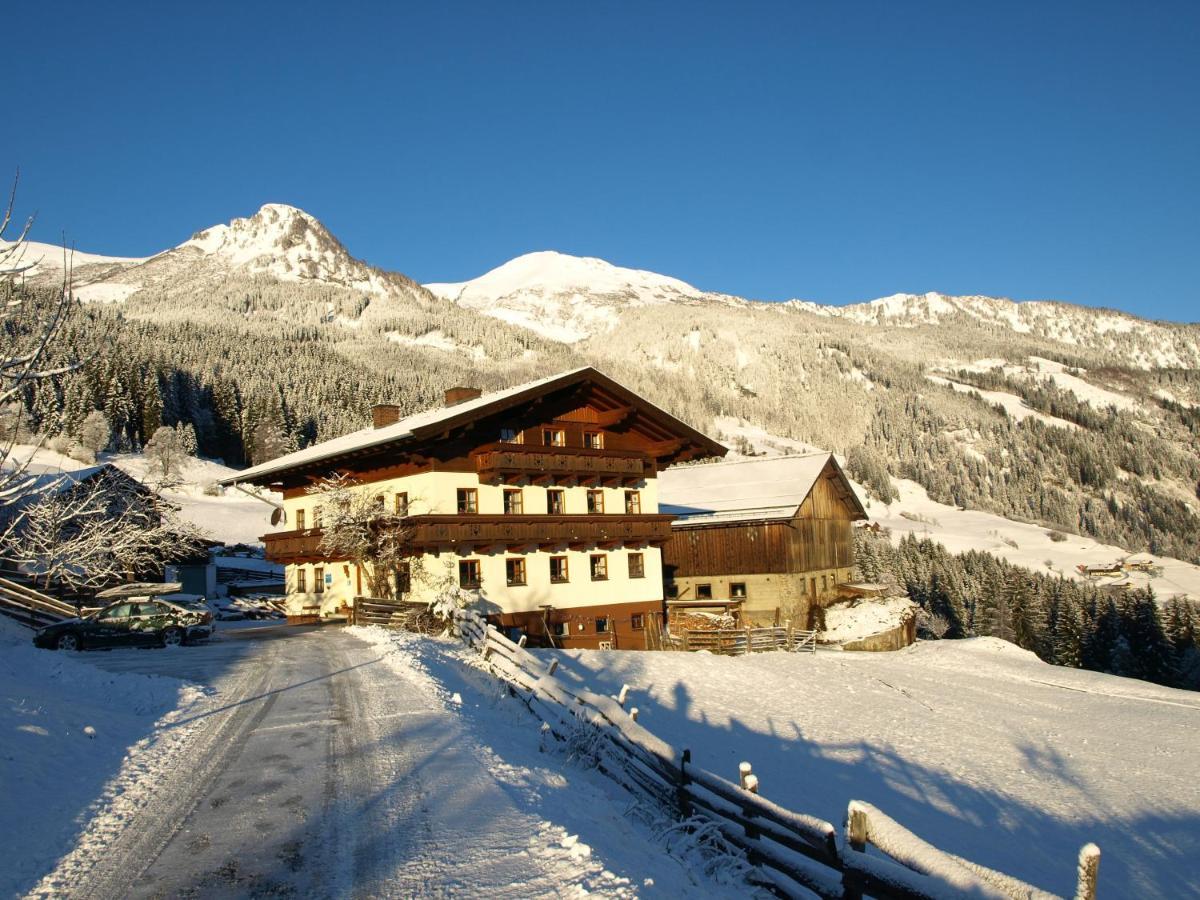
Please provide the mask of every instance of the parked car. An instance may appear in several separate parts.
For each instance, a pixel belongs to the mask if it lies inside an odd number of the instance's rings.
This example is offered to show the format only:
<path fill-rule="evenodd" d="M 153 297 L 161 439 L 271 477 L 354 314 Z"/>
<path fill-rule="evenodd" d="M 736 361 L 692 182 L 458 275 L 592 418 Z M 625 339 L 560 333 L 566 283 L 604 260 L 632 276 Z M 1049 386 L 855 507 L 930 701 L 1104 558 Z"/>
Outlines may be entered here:
<path fill-rule="evenodd" d="M 44 627 L 35 632 L 33 639 L 35 646 L 51 649 L 74 650 L 127 646 L 176 646 L 210 637 L 213 629 L 211 612 L 201 603 L 179 602 L 158 598 L 123 599 L 85 617 L 67 620 Z"/>

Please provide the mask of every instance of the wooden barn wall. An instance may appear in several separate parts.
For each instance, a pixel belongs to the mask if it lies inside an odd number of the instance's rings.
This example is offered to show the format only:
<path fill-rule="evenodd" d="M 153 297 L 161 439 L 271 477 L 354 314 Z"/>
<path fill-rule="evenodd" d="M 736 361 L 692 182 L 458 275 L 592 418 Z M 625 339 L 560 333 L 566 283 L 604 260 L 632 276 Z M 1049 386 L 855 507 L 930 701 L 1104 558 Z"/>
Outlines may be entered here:
<path fill-rule="evenodd" d="M 692 528 L 675 528 L 663 551 L 664 572 L 670 577 L 753 574 L 792 573 L 849 567 L 852 563 L 852 509 L 842 500 L 830 478 L 821 477 L 802 504 L 798 516 L 789 522 L 741 523 Z"/>

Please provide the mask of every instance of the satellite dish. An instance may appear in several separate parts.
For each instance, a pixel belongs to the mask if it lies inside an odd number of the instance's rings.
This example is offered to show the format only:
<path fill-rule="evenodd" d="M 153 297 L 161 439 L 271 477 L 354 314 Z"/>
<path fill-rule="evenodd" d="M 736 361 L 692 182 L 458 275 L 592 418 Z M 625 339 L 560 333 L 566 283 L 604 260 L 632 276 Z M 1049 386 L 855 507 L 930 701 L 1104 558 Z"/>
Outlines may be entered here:
<path fill-rule="evenodd" d="M 273 526 L 278 525 L 285 520 L 285 511 L 276 507 L 271 514 L 271 523 Z"/>

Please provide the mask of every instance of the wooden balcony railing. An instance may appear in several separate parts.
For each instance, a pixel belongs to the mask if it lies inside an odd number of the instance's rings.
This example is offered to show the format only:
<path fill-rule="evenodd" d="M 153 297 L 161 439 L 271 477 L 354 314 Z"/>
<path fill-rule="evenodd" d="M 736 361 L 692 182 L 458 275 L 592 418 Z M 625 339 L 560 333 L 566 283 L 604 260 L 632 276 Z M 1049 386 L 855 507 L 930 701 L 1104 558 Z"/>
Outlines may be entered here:
<path fill-rule="evenodd" d="M 610 549 L 630 545 L 660 545 L 670 538 L 672 516 L 657 514 L 636 515 L 517 515 L 495 516 L 471 515 L 426 515 L 387 520 L 387 526 L 407 529 L 413 552 L 429 550 L 452 550 L 477 553 L 540 549 L 587 548 Z M 321 560 L 319 530 L 279 532 L 263 536 L 267 559 L 279 563 Z"/>
<path fill-rule="evenodd" d="M 493 481 L 524 477 L 537 481 L 557 481 L 567 479 L 616 483 L 632 483 L 646 476 L 648 472 L 645 456 L 636 453 L 609 451 L 584 452 L 559 448 L 539 448 L 535 449 L 489 449 L 476 454 L 476 467 L 482 481 Z"/>

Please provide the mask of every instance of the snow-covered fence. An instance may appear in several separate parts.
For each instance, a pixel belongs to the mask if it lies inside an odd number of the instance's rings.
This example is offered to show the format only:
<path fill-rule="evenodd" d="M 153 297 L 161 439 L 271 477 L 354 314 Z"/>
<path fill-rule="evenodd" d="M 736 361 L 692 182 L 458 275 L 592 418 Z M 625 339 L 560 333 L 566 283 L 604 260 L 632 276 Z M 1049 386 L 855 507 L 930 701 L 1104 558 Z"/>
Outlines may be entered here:
<path fill-rule="evenodd" d="M 770 627 L 759 627 L 707 629 L 672 628 L 673 633 L 678 632 L 675 642 L 678 649 L 691 650 L 703 650 L 722 655 L 743 655 L 747 653 L 781 650 L 816 650 L 816 631 L 795 630 L 789 627 L 774 626 Z"/>
<path fill-rule="evenodd" d="M 76 609 L 71 605 L 7 578 L 0 577 L 0 612 L 25 624 L 32 626 L 39 626 L 76 616 Z"/>
<path fill-rule="evenodd" d="M 558 659 L 546 662 L 505 637 L 478 612 L 458 609 L 453 615 L 460 637 L 480 654 L 493 673 L 542 721 L 542 730 L 592 759 L 600 770 L 634 794 L 645 797 L 690 825 L 717 833 L 728 844 L 741 850 L 775 892 L 786 897 L 816 896 L 846 900 L 873 897 L 885 900 L 941 900 L 952 897 L 1009 898 L 1052 900 L 1055 896 L 1017 879 L 935 848 L 871 805 L 850 800 L 844 836 L 829 822 L 779 806 L 760 794 L 760 785 L 749 763 L 741 763 L 736 784 L 693 763 L 689 749 L 679 751 L 638 723 L 638 709 L 627 709 L 628 685 L 614 698 L 556 678 Z M 1079 852 L 1077 900 L 1095 900 L 1099 849 L 1090 843 Z"/>

